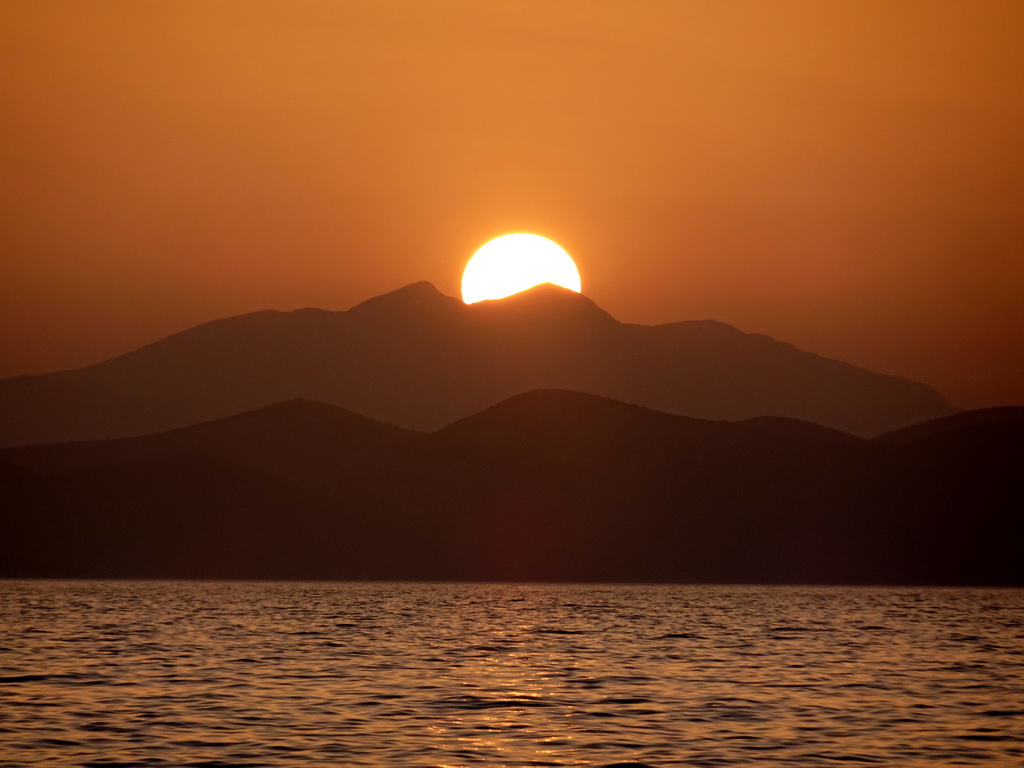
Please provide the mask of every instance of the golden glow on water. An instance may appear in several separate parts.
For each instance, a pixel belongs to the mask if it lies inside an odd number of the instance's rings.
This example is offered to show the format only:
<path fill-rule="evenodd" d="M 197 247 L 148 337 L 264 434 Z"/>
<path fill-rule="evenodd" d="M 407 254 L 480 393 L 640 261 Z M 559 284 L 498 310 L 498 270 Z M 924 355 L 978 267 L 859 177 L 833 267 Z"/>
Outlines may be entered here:
<path fill-rule="evenodd" d="M 1020 649 L 1024 646 L 1024 590 L 883 589 L 564 585 L 8 582 L 0 585 L 0 685 L 6 698 L 0 764 L 123 764 L 244 763 L 266 765 L 426 765 L 455 766 L 600 765 L 632 760 L 655 765 L 752 765 L 775 768 L 851 762 L 921 768 L 950 764 L 1011 765 L 1024 750 Z"/>

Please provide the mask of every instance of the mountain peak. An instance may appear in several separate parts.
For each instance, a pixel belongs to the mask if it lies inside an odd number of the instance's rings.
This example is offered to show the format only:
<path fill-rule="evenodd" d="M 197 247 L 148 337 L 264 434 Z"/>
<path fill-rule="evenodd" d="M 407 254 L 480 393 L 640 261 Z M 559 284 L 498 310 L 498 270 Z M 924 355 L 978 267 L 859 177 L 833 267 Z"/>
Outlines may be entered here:
<path fill-rule="evenodd" d="M 535 417 L 539 414 L 547 416 L 554 413 L 578 415 L 583 414 L 587 419 L 607 410 L 638 412 L 656 412 L 646 408 L 592 393 L 563 389 L 547 388 L 527 391 L 504 399 L 477 413 L 446 426 L 442 431 L 455 431 L 460 424 L 497 416 L 504 420 L 514 423 L 521 421 L 524 416 Z"/>
<path fill-rule="evenodd" d="M 458 300 L 445 295 L 429 282 L 419 281 L 359 303 L 350 309 L 348 313 L 360 316 L 370 316 L 380 314 L 407 316 L 442 309 L 448 309 L 461 304 Z"/>
<path fill-rule="evenodd" d="M 563 323 L 567 321 L 616 323 L 615 319 L 585 295 L 552 283 L 542 283 L 525 290 L 500 299 L 481 301 L 469 306 L 479 316 L 514 319 L 547 323 L 552 322 Z"/>

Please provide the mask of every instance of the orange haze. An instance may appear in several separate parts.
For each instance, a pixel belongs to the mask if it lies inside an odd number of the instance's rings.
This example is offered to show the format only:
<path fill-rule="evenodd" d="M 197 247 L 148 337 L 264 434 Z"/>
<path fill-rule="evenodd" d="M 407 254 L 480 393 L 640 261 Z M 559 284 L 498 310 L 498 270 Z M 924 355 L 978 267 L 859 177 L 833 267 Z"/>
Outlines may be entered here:
<path fill-rule="evenodd" d="M 81 367 L 208 319 L 266 308 L 317 306 L 335 310 L 423 278 L 456 296 L 463 263 L 484 241 L 507 232 L 536 232 L 560 242 L 580 265 L 585 293 L 622 321 L 649 323 L 711 317 L 869 368 L 931 383 L 962 408 L 1024 402 L 1024 3 L 959 0 L 716 2 L 589 0 L 357 0 L 29 0 L 0 6 L 0 376 Z"/>

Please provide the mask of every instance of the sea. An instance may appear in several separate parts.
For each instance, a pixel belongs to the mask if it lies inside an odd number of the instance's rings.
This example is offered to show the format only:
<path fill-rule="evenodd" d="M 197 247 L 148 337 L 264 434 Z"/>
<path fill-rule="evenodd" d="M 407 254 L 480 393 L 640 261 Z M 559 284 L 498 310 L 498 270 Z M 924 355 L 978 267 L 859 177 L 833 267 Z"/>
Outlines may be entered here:
<path fill-rule="evenodd" d="M 627 761 L 654 766 L 1019 766 L 1024 764 L 1024 590 L 969 588 L 341 582 L 63 581 L 0 581 L 0 766 L 182 766 L 214 768 L 233 766 L 605 766 Z"/>

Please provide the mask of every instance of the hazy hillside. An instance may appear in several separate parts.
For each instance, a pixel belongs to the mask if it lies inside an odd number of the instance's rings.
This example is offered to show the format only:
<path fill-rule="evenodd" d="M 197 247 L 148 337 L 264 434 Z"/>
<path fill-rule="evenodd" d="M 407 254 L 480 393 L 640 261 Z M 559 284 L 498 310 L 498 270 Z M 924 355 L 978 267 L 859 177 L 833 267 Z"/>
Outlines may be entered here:
<path fill-rule="evenodd" d="M 707 320 L 646 327 L 620 323 L 583 296 L 546 284 L 506 299 L 467 305 L 419 282 L 341 312 L 308 309 L 285 313 L 266 311 L 206 323 L 114 359 L 84 369 L 0 381 L 0 446 L 120 437 L 172 429 L 297 398 L 321 401 L 408 428 L 434 430 L 519 393 L 541 388 L 562 388 L 592 393 L 696 418 L 735 420 L 758 416 L 782 416 L 804 419 L 867 437 L 954 412 L 941 396 L 924 385 L 874 373 L 799 350 L 790 345 Z"/>
<path fill-rule="evenodd" d="M 878 436 L 876 440 L 889 443 L 909 443 L 939 437 L 962 430 L 974 430 L 983 431 L 990 426 L 1007 425 L 1024 422 L 1024 406 L 1007 406 L 967 411 L 915 424 Z"/>
<path fill-rule="evenodd" d="M 0 458 L 36 472 L 53 473 L 148 459 L 157 459 L 186 455 L 202 455 L 225 460 L 283 479 L 314 486 L 336 473 L 338 467 L 361 458 L 376 447 L 417 433 L 364 417 L 341 408 L 309 400 L 291 400 L 244 413 L 167 432 L 126 438 L 22 446 L 0 450 Z"/>

